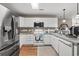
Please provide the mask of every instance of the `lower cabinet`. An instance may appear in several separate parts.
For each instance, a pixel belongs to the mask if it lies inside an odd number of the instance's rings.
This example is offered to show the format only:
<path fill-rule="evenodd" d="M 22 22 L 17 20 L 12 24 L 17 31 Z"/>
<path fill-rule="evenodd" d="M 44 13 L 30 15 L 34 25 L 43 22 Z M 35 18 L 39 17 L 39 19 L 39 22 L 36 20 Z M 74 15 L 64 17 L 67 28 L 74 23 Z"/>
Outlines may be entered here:
<path fill-rule="evenodd" d="M 66 42 L 59 40 L 59 56 L 72 56 L 73 54 L 72 47 L 72 43 L 68 42 Z"/>
<path fill-rule="evenodd" d="M 55 49 L 58 54 L 59 52 L 59 41 L 58 40 L 60 39 L 56 38 L 53 38 L 55 39 L 54 46 Z"/>
<path fill-rule="evenodd" d="M 51 35 L 45 35 L 43 36 L 44 44 L 51 44 Z"/>
<path fill-rule="evenodd" d="M 51 44 L 54 49 L 55 49 L 58 54 L 59 52 L 59 38 L 56 37 L 52 35 L 51 37 L 52 39 L 51 40 Z"/>
<path fill-rule="evenodd" d="M 30 34 L 26 34 L 28 35 L 24 35 L 20 36 L 20 47 L 24 44 L 33 44 L 35 39 L 34 35 Z"/>
<path fill-rule="evenodd" d="M 53 35 L 52 34 L 52 39 L 51 40 L 52 46 L 56 51 L 59 55 L 60 56 L 72 56 L 73 55 L 73 51 L 72 48 L 73 50 L 72 46 L 73 47 L 71 42 L 69 42 L 60 38 Z"/>

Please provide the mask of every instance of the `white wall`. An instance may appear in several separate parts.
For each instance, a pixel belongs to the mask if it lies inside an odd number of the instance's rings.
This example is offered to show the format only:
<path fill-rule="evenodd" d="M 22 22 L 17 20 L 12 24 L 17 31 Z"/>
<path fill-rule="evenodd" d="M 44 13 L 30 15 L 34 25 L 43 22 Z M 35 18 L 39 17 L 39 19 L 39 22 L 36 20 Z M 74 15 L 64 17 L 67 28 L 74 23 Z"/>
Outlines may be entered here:
<path fill-rule="evenodd" d="M 35 18 L 31 17 L 33 18 L 28 18 L 20 17 L 20 27 L 33 27 L 34 26 L 34 22 L 44 22 L 44 27 L 58 27 L 58 18 L 47 18 L 43 17 L 45 18 L 37 17 L 39 18 Z"/>

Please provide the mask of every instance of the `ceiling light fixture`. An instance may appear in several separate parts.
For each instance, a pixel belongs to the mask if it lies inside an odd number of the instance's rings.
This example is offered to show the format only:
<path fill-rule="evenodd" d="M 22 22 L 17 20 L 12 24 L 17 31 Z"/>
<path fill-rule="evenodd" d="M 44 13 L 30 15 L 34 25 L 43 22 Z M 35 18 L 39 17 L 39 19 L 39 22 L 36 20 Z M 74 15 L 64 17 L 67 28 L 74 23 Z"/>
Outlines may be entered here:
<path fill-rule="evenodd" d="M 66 21 L 64 18 L 62 22 L 65 23 Z"/>
<path fill-rule="evenodd" d="M 31 3 L 32 9 L 39 9 L 39 3 Z"/>
<path fill-rule="evenodd" d="M 66 22 L 65 15 L 65 10 L 67 9 L 63 9 L 63 18 L 62 22 L 65 23 Z"/>

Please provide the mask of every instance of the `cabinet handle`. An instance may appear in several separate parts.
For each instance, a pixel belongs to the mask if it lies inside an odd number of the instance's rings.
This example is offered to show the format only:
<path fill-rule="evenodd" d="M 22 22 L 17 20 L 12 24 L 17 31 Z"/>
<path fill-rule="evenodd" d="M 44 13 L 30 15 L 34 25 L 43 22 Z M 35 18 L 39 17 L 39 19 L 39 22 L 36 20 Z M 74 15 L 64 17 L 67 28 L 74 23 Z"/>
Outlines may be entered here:
<path fill-rule="evenodd" d="M 66 45 L 70 47 L 72 47 L 72 45 L 71 44 L 67 44 L 64 42 L 60 40 L 59 41 Z"/>

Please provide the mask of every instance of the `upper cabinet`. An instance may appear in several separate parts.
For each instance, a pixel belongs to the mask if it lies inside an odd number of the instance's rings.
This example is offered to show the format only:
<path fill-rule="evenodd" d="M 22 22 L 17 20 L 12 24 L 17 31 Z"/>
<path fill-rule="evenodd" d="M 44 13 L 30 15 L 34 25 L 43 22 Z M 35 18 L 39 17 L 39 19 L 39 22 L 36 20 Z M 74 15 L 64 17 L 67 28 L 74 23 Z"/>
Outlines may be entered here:
<path fill-rule="evenodd" d="M 33 20 L 35 19 L 31 18 L 26 18 L 20 17 L 20 27 L 33 27 Z"/>
<path fill-rule="evenodd" d="M 28 18 L 20 17 L 20 27 L 34 27 L 34 22 L 44 22 L 44 27 L 58 27 L 58 18 Z"/>
<path fill-rule="evenodd" d="M 56 18 L 40 18 L 40 21 L 41 19 L 44 23 L 44 27 L 58 27 L 58 19 Z"/>

